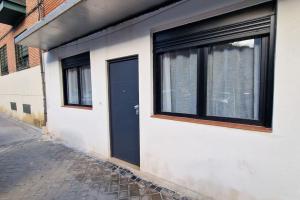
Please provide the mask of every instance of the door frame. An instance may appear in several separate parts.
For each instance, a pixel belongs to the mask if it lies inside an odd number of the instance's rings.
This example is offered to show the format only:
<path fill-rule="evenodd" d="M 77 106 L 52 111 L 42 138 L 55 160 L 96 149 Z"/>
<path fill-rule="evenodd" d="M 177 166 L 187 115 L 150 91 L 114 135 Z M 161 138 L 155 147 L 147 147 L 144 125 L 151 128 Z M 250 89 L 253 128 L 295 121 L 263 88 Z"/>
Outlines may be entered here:
<path fill-rule="evenodd" d="M 135 165 L 124 160 L 118 159 L 120 158 L 113 157 L 113 144 L 112 140 L 113 136 L 112 129 L 112 121 L 111 102 L 111 95 L 110 76 L 110 64 L 112 63 L 125 61 L 130 60 L 137 59 L 138 63 L 138 69 L 137 67 L 138 73 L 138 97 L 139 103 L 140 105 L 139 92 L 139 58 L 138 54 L 134 54 L 134 55 L 127 56 L 110 59 L 106 61 L 107 65 L 107 70 L 108 94 L 108 103 L 109 121 L 109 137 L 110 143 L 109 141 L 110 146 L 109 150 L 110 158 L 117 159 L 115 160 L 119 160 L 123 163 L 125 163 L 129 165 L 130 166 L 137 166 L 138 168 L 140 167 L 140 163 L 137 165 Z M 138 132 L 139 150 L 139 157 L 141 157 L 140 149 L 140 115 L 138 115 L 138 121 L 139 127 Z"/>

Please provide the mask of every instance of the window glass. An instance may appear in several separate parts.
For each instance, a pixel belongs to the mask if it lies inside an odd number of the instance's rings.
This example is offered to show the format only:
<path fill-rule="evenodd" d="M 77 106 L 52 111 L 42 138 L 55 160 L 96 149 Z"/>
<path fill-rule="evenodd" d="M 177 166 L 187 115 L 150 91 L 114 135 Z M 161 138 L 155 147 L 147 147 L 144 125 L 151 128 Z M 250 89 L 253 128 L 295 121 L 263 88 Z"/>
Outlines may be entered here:
<path fill-rule="evenodd" d="M 85 66 L 80 68 L 80 72 L 81 78 L 80 76 L 81 82 L 81 104 L 84 105 L 92 105 L 92 96 L 91 79 L 91 71 L 89 66 Z"/>
<path fill-rule="evenodd" d="M 62 59 L 62 63 L 64 83 L 64 92 L 65 104 L 67 105 L 90 106 L 92 106 L 92 94 L 91 77 L 90 60 L 90 56 L 89 51 L 81 54 Z"/>
<path fill-rule="evenodd" d="M 17 70 L 20 70 L 25 69 L 29 67 L 29 63 L 28 48 L 27 46 L 19 45 L 15 45 L 16 60 Z"/>
<path fill-rule="evenodd" d="M 193 49 L 186 50 L 179 50 L 177 51 L 164 53 L 160 55 L 161 77 L 161 111 L 164 112 L 180 113 L 189 114 L 196 114 L 197 112 L 197 50 Z"/>
<path fill-rule="evenodd" d="M 165 30 L 153 33 L 154 69 L 155 73 L 154 86 L 155 97 L 154 114 L 168 115 L 198 119 L 219 121 L 267 127 L 272 128 L 274 75 L 274 51 L 275 41 L 274 34 L 276 27 L 276 9 L 273 3 L 269 2 L 256 7 L 251 7 L 235 12 L 229 13 Z"/>
<path fill-rule="evenodd" d="M 78 77 L 77 68 L 71 68 L 66 70 L 67 82 L 67 90 L 68 104 L 79 104 L 78 80 Z"/>
<path fill-rule="evenodd" d="M 6 45 L 0 48 L 0 61 L 1 75 L 5 75 L 8 74 L 8 70 L 7 55 L 7 49 Z"/>
<path fill-rule="evenodd" d="M 261 43 L 261 39 L 249 39 L 235 42 L 212 46 L 208 47 L 207 76 L 207 103 L 206 114 L 209 116 L 258 120 L 259 116 L 260 77 Z"/>

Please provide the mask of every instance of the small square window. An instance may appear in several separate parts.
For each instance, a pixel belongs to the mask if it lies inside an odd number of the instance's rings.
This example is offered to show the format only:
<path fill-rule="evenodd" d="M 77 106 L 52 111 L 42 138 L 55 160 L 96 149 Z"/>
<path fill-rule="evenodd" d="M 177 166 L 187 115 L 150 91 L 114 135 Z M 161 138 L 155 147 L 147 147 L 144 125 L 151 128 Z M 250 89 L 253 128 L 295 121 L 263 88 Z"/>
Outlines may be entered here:
<path fill-rule="evenodd" d="M 23 112 L 27 114 L 31 114 L 31 105 L 27 104 L 23 104 Z"/>
<path fill-rule="evenodd" d="M 17 106 L 16 102 L 10 102 L 11 110 L 16 111 L 17 111 Z"/>

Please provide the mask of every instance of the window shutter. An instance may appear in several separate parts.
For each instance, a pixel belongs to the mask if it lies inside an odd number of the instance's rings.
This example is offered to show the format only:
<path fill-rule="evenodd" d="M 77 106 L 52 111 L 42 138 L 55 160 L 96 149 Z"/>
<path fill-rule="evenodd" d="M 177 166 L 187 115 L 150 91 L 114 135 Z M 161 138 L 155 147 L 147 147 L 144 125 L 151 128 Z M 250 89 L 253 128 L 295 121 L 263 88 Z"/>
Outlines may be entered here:
<path fill-rule="evenodd" d="M 81 66 L 86 65 L 90 65 L 90 55 L 88 51 L 87 53 L 85 53 L 70 57 L 63 59 L 62 60 L 62 65 L 64 69 L 65 69 Z"/>
<path fill-rule="evenodd" d="M 262 6 L 257 6 L 245 9 L 238 12 L 231 13 L 196 22 L 157 33 L 154 34 L 154 51 L 157 53 L 171 50 L 204 45 L 222 41 L 230 40 L 238 38 L 242 38 L 270 33 L 271 25 L 271 19 L 274 14 L 273 4 L 268 3 Z"/>

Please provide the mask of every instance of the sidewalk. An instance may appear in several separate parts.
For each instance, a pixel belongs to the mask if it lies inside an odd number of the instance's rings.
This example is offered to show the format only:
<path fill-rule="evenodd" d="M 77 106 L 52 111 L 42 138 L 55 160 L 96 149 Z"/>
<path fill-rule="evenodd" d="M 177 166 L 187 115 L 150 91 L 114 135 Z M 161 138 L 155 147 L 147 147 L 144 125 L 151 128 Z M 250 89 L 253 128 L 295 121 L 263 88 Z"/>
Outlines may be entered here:
<path fill-rule="evenodd" d="M 46 139 L 42 137 L 41 130 L 37 129 L 16 121 L 0 113 L 0 200 L 75 200 L 79 199 L 90 200 L 131 199 L 137 200 L 188 199 L 184 197 L 181 197 L 176 193 L 165 188 L 162 188 L 135 176 L 129 171 L 112 164 L 108 162 L 104 162 L 81 153 L 62 145 Z"/>

